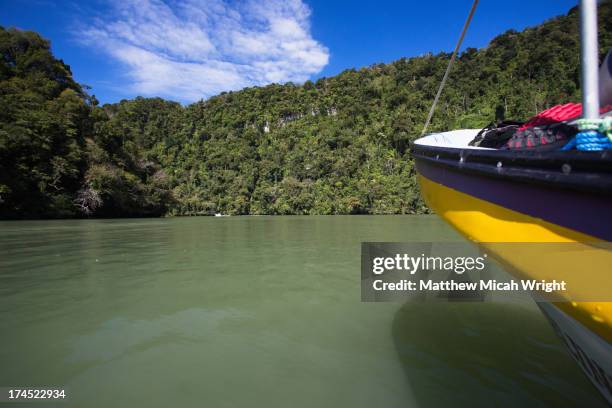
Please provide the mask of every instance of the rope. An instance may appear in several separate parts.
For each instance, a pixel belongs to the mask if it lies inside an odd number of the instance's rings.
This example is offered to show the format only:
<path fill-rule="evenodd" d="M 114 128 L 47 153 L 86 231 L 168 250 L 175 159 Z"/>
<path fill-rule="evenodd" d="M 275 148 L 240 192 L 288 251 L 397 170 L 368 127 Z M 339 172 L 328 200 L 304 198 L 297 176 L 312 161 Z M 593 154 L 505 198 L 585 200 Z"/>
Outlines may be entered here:
<path fill-rule="evenodd" d="M 478 4 L 479 0 L 474 0 L 470 11 L 460 36 L 450 60 L 447 67 L 441 83 L 439 87 L 436 95 L 430 110 L 422 132 L 421 136 L 425 134 L 434 112 L 437 103 L 441 94 L 443 88 L 448 77 L 453 63 L 455 59 L 463 40 L 474 13 Z"/>
<path fill-rule="evenodd" d="M 608 149 L 612 149 L 612 117 L 607 117 L 603 119 L 581 119 L 576 122 L 578 129 L 581 131 L 565 145 L 562 149 L 564 151 L 575 149 L 583 151 L 599 151 Z"/>

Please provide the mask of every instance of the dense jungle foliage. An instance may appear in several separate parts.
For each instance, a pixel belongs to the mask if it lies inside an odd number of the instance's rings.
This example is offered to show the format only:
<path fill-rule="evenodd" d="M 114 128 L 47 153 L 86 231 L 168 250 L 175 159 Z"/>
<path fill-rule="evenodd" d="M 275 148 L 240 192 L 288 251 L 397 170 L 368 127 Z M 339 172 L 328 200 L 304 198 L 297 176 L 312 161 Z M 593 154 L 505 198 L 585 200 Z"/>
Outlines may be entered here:
<path fill-rule="evenodd" d="M 349 69 L 336 76 L 298 85 L 289 84 L 250 88 L 226 93 L 186 106 L 156 98 L 137 98 L 103 106 L 72 78 L 69 66 L 52 56 L 49 42 L 34 32 L 0 28 L 0 218 L 146 216 L 212 214 L 370 214 L 419 213 L 428 211 L 419 196 L 408 143 L 418 135 L 451 54 L 426 55 L 358 69 Z M 509 31 L 495 38 L 484 49 L 467 49 L 458 57 L 434 117 L 430 130 L 479 127 L 500 118 L 524 119 L 551 105 L 580 100 L 579 79 L 579 42 L 577 10 L 521 32 Z M 600 6 L 600 55 L 612 45 L 612 8 L 609 3 Z"/>

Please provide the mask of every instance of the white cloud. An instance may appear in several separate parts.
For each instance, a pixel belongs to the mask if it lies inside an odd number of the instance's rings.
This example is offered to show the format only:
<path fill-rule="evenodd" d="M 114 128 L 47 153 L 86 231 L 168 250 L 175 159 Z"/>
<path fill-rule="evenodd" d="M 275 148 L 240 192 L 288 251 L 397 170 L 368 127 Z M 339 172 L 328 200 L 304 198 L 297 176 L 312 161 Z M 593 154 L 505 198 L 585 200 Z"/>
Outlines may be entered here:
<path fill-rule="evenodd" d="M 236 2 L 228 0 L 112 0 L 113 15 L 100 18 L 79 32 L 80 39 L 86 43 L 98 47 L 123 65 L 130 80 L 130 90 L 148 96 L 162 96 L 190 102 L 229 90 L 235 90 L 247 86 L 289 81 L 302 82 L 320 71 L 328 63 L 329 53 L 326 47 L 312 38 L 309 22 L 310 10 L 301 0 L 249 0 Z"/>

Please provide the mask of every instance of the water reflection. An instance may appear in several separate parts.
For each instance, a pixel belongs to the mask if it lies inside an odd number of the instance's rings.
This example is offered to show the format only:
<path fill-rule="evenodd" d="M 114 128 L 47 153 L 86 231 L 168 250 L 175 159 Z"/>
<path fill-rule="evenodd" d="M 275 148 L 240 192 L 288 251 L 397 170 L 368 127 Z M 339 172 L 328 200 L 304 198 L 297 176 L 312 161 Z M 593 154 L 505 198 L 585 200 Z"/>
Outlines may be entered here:
<path fill-rule="evenodd" d="M 602 407 L 607 406 L 599 394 L 577 368 L 575 363 L 557 340 L 544 317 L 531 308 L 519 305 L 487 302 L 483 303 L 435 303 L 411 302 L 403 305 L 394 316 L 392 334 L 396 349 L 408 382 L 420 406 L 577 406 Z"/>
<path fill-rule="evenodd" d="M 75 393 L 71 405 L 76 407 L 289 406 L 412 407 L 444 402 L 470 404 L 492 398 L 501 406 L 506 397 L 530 405 L 571 401 L 593 406 L 597 395 L 564 350 L 535 307 L 531 314 L 510 308 L 459 306 L 405 305 L 396 314 L 398 303 L 360 303 L 360 243 L 364 241 L 440 241 L 461 239 L 436 217 L 363 217 L 248 217 L 26 222 L 0 223 L 0 384 L 66 385 Z"/>

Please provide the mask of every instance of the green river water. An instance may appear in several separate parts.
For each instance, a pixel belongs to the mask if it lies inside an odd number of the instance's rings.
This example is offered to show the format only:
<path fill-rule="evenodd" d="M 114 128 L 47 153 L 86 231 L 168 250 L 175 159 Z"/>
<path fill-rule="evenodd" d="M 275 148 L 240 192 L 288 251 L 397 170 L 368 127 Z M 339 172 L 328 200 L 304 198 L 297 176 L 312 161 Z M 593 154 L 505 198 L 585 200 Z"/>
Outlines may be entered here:
<path fill-rule="evenodd" d="M 0 387 L 65 387 L 71 399 L 56 406 L 93 407 L 390 407 L 471 406 L 603 406 L 603 401 L 569 356 L 534 303 L 360 303 L 360 241 L 456 241 L 462 238 L 434 216 L 330 216 L 326 217 L 224 217 L 115 220 L 24 221 L 0 223 Z M 36 407 L 55 406 L 41 401 Z"/>

